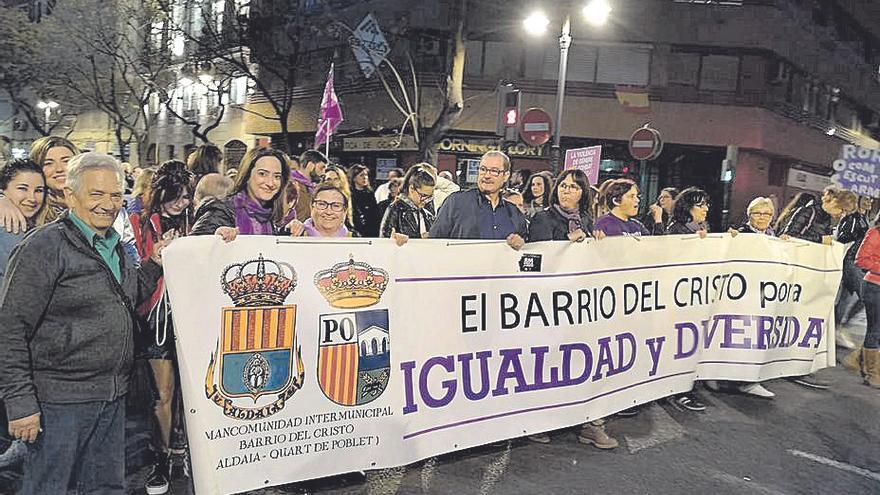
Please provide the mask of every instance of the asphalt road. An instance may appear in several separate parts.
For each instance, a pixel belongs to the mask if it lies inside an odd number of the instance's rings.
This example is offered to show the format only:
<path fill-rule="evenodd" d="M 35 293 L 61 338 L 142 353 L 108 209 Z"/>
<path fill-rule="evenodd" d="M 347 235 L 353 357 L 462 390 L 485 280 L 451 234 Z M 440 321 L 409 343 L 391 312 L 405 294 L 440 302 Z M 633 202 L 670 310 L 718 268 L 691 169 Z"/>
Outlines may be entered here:
<path fill-rule="evenodd" d="M 396 469 L 367 472 L 365 477 L 331 478 L 251 492 L 257 494 L 301 493 L 382 495 L 428 493 L 483 494 L 716 494 L 783 495 L 796 494 L 880 494 L 880 391 L 867 388 L 856 375 L 838 366 L 819 373 L 834 384 L 828 391 L 814 391 L 784 380 L 775 380 L 765 385 L 778 396 L 772 401 L 731 394 L 713 393 L 703 389 L 698 392 L 710 406 L 705 413 L 682 412 L 667 404 L 651 404 L 638 417 L 611 420 L 607 430 L 620 441 L 620 447 L 610 453 L 577 443 L 575 430 L 554 432 L 551 444 L 543 445 L 520 439 L 438 457 Z M 174 487 L 176 495 L 192 493 L 187 479 L 177 479 Z M 131 493 L 143 493 L 138 475 L 133 477 Z"/>

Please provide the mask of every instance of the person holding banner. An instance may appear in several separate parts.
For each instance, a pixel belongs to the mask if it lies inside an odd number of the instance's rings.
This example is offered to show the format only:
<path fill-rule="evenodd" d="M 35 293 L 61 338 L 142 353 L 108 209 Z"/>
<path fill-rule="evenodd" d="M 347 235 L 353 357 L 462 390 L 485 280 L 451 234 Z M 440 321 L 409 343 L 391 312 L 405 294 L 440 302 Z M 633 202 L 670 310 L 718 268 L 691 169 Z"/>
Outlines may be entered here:
<path fill-rule="evenodd" d="M 585 173 L 578 169 L 570 169 L 563 172 L 556 181 L 549 198 L 549 207 L 542 211 L 537 212 L 531 220 L 529 228 L 529 242 L 556 240 L 566 240 L 574 242 L 580 242 L 592 236 L 593 224 L 590 214 L 590 207 L 592 203 L 588 179 Z"/>
<path fill-rule="evenodd" d="M 845 324 L 864 307 L 861 297 L 862 289 L 862 280 L 865 274 L 855 263 L 855 256 L 869 228 L 868 220 L 866 216 L 873 206 L 873 198 L 859 197 L 856 210 L 843 217 L 837 229 L 837 238 L 838 242 L 851 244 L 844 257 L 843 270 L 843 275 L 837 304 L 835 306 L 835 323 L 840 324 Z M 855 302 L 846 310 L 850 294 L 855 295 Z"/>
<path fill-rule="evenodd" d="M 324 182 L 329 183 L 341 190 L 348 200 L 348 205 L 345 222 L 347 226 L 353 228 L 354 224 L 353 219 L 352 196 L 346 171 L 341 166 L 335 165 L 327 165 L 324 177 Z M 311 204 L 308 212 L 310 213 L 303 218 L 309 218 L 311 215 Z"/>
<path fill-rule="evenodd" d="M 234 240 L 237 235 L 279 235 L 294 214 L 290 212 L 284 217 L 285 203 L 283 194 L 290 178 L 290 171 L 287 158 L 283 152 L 269 148 L 261 148 L 248 151 L 242 161 L 242 168 L 236 179 L 232 196 L 223 200 L 213 200 L 201 206 L 206 212 L 193 226 L 191 235 L 219 235 L 227 242 Z"/>
<path fill-rule="evenodd" d="M 59 219 L 30 233 L 13 251 L 0 299 L 0 393 L 8 414 L 8 427 L 12 436 L 29 443 L 21 493 L 37 495 L 67 493 L 69 485 L 81 493 L 125 493 L 125 401 L 133 362 L 134 306 L 152 295 L 161 274 L 161 251 L 168 241 L 157 242 L 148 260 L 136 268 L 124 253 L 119 235 L 112 226 L 122 208 L 125 179 L 123 169 L 113 157 L 100 153 L 87 153 L 74 157 L 66 168 L 65 197 L 69 209 Z"/>
<path fill-rule="evenodd" d="M 348 229 L 345 225 L 345 213 L 350 207 L 348 198 L 341 189 L 325 182 L 318 187 L 315 192 L 310 217 L 304 223 L 294 219 L 289 225 L 291 236 L 322 237 L 332 238 L 345 237 L 356 237 L 357 233 Z"/>
<path fill-rule="evenodd" d="M 482 155 L 478 170 L 477 187 L 466 191 L 455 192 L 446 199 L 439 211 L 436 220 L 429 233 L 430 238 L 451 239 L 469 239 L 506 240 L 508 245 L 517 250 L 524 245 L 528 229 L 526 219 L 516 206 L 501 199 L 501 192 L 510 175 L 510 159 L 505 153 L 493 150 Z"/>
<path fill-rule="evenodd" d="M 380 236 L 386 238 L 392 237 L 400 243 L 401 241 L 400 236 L 406 236 L 406 238 L 427 238 L 436 216 L 426 208 L 433 200 L 436 181 L 430 170 L 417 165 L 410 168 L 404 177 L 400 193 L 397 198 L 388 208 L 382 221 Z"/>
<path fill-rule="evenodd" d="M 865 305 L 867 321 L 866 335 L 862 347 L 856 351 L 856 359 L 860 371 L 865 383 L 874 388 L 880 388 L 880 216 L 873 227 L 869 229 L 856 255 L 856 265 L 867 272 L 864 278 L 863 297 Z"/>
<path fill-rule="evenodd" d="M 598 219 L 595 224 L 596 238 L 600 239 L 607 236 L 629 236 L 634 237 L 651 235 L 641 222 L 636 219 L 639 209 L 639 190 L 635 182 L 629 179 L 616 179 L 602 184 L 600 190 L 602 197 L 598 200 L 599 205 L 605 205 L 606 208 L 610 208 L 609 212 Z"/>
<path fill-rule="evenodd" d="M 673 208 L 671 220 L 666 230 L 666 235 L 688 235 L 695 234 L 704 239 L 708 232 L 706 221 L 710 206 L 708 193 L 696 187 L 691 187 L 682 191 L 676 198 Z M 667 397 L 667 401 L 675 407 L 695 412 L 705 411 L 708 406 L 692 391 Z"/>
<path fill-rule="evenodd" d="M 833 241 L 832 235 L 834 227 L 845 213 L 854 209 L 856 196 L 852 193 L 845 191 L 833 186 L 827 186 L 823 192 L 820 203 L 814 199 L 793 211 L 784 226 L 778 230 L 778 234 L 813 242 L 831 245 Z"/>

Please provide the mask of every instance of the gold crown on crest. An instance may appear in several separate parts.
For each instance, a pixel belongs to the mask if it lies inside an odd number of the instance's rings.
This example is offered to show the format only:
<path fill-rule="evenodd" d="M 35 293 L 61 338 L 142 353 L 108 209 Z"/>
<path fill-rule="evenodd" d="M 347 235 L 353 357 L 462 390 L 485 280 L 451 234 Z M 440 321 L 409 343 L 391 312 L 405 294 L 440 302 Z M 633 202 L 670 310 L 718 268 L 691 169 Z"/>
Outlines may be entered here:
<path fill-rule="evenodd" d="M 288 264 L 264 259 L 261 253 L 257 260 L 251 260 L 243 263 L 231 265 L 226 268 L 221 276 L 221 284 L 224 292 L 230 296 L 235 306 L 273 306 L 282 305 L 289 294 L 295 289 L 297 280 L 295 270 Z M 229 280 L 228 275 L 236 275 Z"/>
<path fill-rule="evenodd" d="M 349 261 L 338 263 L 331 268 L 316 272 L 314 283 L 317 288 L 333 308 L 353 309 L 367 307 L 378 303 L 387 285 L 388 275 L 383 269 L 374 267 L 364 262 L 355 261 L 351 254 Z"/>

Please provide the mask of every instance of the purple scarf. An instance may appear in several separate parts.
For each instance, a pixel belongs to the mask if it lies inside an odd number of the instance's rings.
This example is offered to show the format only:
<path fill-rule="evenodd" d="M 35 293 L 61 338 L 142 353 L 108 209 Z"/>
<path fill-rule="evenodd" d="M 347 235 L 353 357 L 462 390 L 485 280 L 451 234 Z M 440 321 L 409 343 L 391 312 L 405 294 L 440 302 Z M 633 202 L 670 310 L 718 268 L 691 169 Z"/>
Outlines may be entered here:
<path fill-rule="evenodd" d="M 564 218 L 568 221 L 568 233 L 570 234 L 575 231 L 583 228 L 580 214 L 578 210 L 570 210 L 563 208 L 559 205 L 554 205 L 553 208 Z"/>
<path fill-rule="evenodd" d="M 314 224 L 311 217 L 304 222 L 304 234 L 309 237 L 324 237 L 317 229 Z M 349 237 L 350 234 L 347 228 L 343 224 L 331 237 Z"/>
<path fill-rule="evenodd" d="M 296 170 L 291 170 L 291 179 L 305 186 L 311 195 L 314 191 L 316 185 L 306 177 L 300 172 Z"/>
<path fill-rule="evenodd" d="M 253 199 L 248 196 L 247 191 L 241 191 L 232 197 L 232 203 L 234 210 L 236 227 L 238 228 L 241 235 L 275 235 L 275 230 L 272 221 L 272 209 L 264 207 L 260 202 Z"/>

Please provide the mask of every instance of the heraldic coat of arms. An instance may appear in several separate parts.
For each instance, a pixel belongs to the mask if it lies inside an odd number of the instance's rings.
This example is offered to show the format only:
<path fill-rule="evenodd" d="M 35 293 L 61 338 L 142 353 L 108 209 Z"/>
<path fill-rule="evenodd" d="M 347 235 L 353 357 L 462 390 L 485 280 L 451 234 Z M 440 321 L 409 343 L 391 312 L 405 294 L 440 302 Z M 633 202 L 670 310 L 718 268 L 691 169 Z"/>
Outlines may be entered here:
<path fill-rule="evenodd" d="M 319 347 L 317 379 L 321 389 L 328 398 L 339 405 L 352 406 L 367 404 L 378 398 L 386 389 L 390 376 L 390 347 L 389 317 L 387 308 L 321 315 L 319 322 Z M 329 269 L 318 272 L 315 277 L 315 286 L 332 307 L 351 310 L 372 306 L 379 302 L 387 284 L 388 274 L 383 270 L 352 258 L 347 262 L 339 263 Z"/>
<path fill-rule="evenodd" d="M 217 352 L 213 355 L 208 368 L 205 385 L 207 397 L 223 409 L 225 415 L 239 419 L 261 419 L 279 412 L 291 396 L 302 387 L 304 380 L 304 369 L 295 331 L 296 305 L 283 305 L 286 298 L 296 287 L 296 271 L 288 264 L 264 259 L 261 254 L 258 259 L 228 266 L 220 277 L 223 290 L 232 299 L 234 306 L 222 308 L 221 328 Z M 273 396 L 271 401 L 265 402 L 258 399 L 268 395 Z"/>

